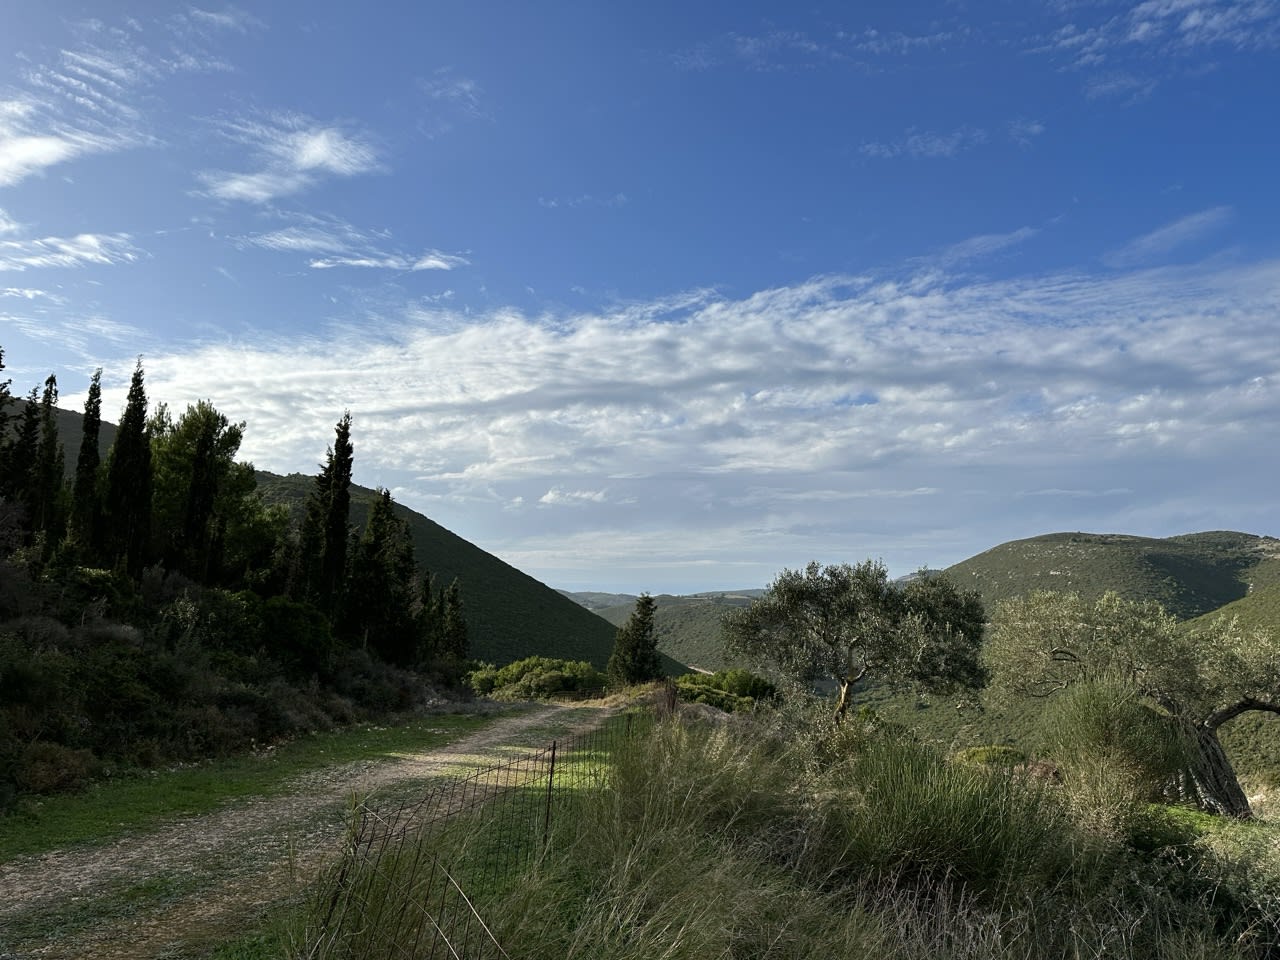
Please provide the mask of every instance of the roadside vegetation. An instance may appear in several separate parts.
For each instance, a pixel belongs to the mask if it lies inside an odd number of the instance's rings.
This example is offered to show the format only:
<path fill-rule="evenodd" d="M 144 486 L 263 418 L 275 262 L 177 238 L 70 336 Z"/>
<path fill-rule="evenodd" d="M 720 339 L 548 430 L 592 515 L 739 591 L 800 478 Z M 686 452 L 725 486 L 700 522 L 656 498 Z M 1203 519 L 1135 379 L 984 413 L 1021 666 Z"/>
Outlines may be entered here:
<path fill-rule="evenodd" d="M 432 839 L 432 850 L 452 854 L 455 876 L 508 955 L 533 958 L 865 957 L 869 958 L 1260 957 L 1280 944 L 1280 835 L 1274 827 L 1149 805 L 1104 821 L 1125 827 L 1100 829 L 1096 807 L 1086 815 L 1066 791 L 998 766 L 952 761 L 866 711 L 833 728 L 820 705 L 794 701 L 785 709 L 714 724 L 673 719 L 612 754 L 609 776 L 565 800 L 570 808 L 555 817 L 544 854 L 496 879 L 467 874 L 468 851 L 490 842 L 502 827 L 479 816 L 457 818 L 447 840 Z M 332 932 L 345 957 L 365 956 L 359 929 Z M 394 876 L 385 879 L 383 916 L 402 916 Z M 503 837 L 502 842 L 541 843 L 541 837 Z M 290 956 L 287 936 L 274 948 Z"/>

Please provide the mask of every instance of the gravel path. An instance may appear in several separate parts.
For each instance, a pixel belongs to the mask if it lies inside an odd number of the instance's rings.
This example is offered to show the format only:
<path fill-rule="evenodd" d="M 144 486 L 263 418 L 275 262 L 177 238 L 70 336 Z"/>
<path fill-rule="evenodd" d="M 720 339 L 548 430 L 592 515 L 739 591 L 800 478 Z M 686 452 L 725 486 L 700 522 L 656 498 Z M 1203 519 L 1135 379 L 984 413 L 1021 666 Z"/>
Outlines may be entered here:
<path fill-rule="evenodd" d="M 110 959 L 200 957 L 218 941 L 240 932 L 269 906 L 298 895 L 323 861 L 335 851 L 346 825 L 351 798 L 472 770 L 499 761 L 502 756 L 544 746 L 553 738 L 595 727 L 609 714 L 607 708 L 542 704 L 531 711 L 498 720 L 481 730 L 431 752 L 385 760 L 356 762 L 316 771 L 299 779 L 287 795 L 241 801 L 216 812 L 168 824 L 150 833 L 132 835 L 101 847 L 65 849 L 0 865 L 0 960 L 52 960 L 87 957 Z"/>

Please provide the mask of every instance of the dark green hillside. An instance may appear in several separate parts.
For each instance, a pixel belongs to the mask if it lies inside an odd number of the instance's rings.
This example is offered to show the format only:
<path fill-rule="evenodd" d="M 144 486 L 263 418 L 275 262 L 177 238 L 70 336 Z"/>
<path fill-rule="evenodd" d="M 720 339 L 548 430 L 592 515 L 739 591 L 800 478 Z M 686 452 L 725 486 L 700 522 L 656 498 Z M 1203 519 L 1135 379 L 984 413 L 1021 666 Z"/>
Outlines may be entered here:
<path fill-rule="evenodd" d="M 611 652 L 615 631 L 614 626 L 548 587 L 410 509 L 397 504 L 396 511 L 409 522 L 418 566 L 435 574 L 438 588 L 446 586 L 455 577 L 460 578 L 474 655 L 479 658 L 504 663 L 535 654 L 570 659 L 584 659 L 603 670 Z M 256 472 L 259 489 L 267 503 L 284 503 L 299 514 L 314 478 L 298 474 L 283 477 L 263 471 Z M 80 410 L 58 410 L 59 438 L 63 445 L 68 476 L 73 474 L 82 433 Z M 364 526 L 374 491 L 353 485 L 351 519 L 357 531 Z M 104 461 L 115 433 L 115 424 L 103 420 L 99 448 Z"/>
<path fill-rule="evenodd" d="M 1192 534 L 1160 539 L 1115 534 L 1057 533 L 1002 544 L 945 570 L 961 587 L 978 590 L 988 607 L 1001 600 L 1040 589 L 1076 592 L 1089 599 L 1113 589 L 1127 599 L 1154 599 L 1180 619 L 1190 619 L 1244 597 L 1261 563 L 1280 552 L 1280 540 L 1226 531 Z"/>
<path fill-rule="evenodd" d="M 746 594 L 760 591 L 745 591 L 738 593 L 716 593 L 693 596 L 660 595 L 656 597 L 655 630 L 659 650 L 673 659 L 697 668 L 713 671 L 746 665 L 726 658 L 720 632 L 720 621 L 728 610 L 749 605 L 752 598 Z M 626 604 L 599 610 L 600 616 L 620 626 L 634 609 L 634 604 Z"/>
<path fill-rule="evenodd" d="M 1236 617 L 1245 628 L 1263 628 L 1275 631 L 1280 630 L 1280 557 L 1262 561 L 1254 570 L 1249 589 L 1246 595 L 1189 622 L 1188 626 L 1203 626 L 1220 616 Z"/>
<path fill-rule="evenodd" d="M 601 670 L 607 665 L 616 629 L 607 621 L 415 511 L 397 504 L 396 513 L 408 521 L 419 568 L 433 572 L 438 586 L 447 586 L 455 577 L 460 579 L 474 657 L 502 664 L 536 654 L 558 658 L 587 660 Z M 301 474 L 281 476 L 259 470 L 257 476 L 259 489 L 267 503 L 283 503 L 300 512 L 314 479 Z M 352 485 L 351 521 L 356 529 L 363 529 L 375 491 Z"/>

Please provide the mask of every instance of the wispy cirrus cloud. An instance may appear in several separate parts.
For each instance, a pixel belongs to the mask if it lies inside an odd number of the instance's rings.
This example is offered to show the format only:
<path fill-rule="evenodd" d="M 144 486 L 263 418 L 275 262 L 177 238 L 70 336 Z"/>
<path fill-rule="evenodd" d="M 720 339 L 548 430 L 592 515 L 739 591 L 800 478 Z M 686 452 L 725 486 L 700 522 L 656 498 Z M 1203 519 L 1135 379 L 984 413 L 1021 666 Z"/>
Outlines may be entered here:
<path fill-rule="evenodd" d="M 362 231 L 342 220 L 311 215 L 291 215 L 298 223 L 270 232 L 240 237 L 235 241 L 243 248 L 254 247 L 271 251 L 312 255 L 308 265 L 315 270 L 342 267 L 384 269 L 408 272 L 431 270 L 447 271 L 471 264 L 466 256 L 430 249 L 411 254 L 387 248 L 392 235 L 387 231 L 375 232 Z"/>
<path fill-rule="evenodd" d="M 990 256 L 1017 246 L 1035 237 L 1040 231 L 1036 228 L 1025 226 L 1010 232 L 978 235 L 952 245 L 944 249 L 937 259 L 946 266 L 954 266 L 965 262 Z"/>
<path fill-rule="evenodd" d="M 210 52 L 199 38 L 178 36 L 186 15 L 179 15 L 164 26 L 148 30 L 132 20 L 119 27 L 92 20 L 72 25 L 79 42 L 60 50 L 46 62 L 36 62 L 25 71 L 20 83 L 0 96 L 0 186 L 9 186 L 76 158 L 156 143 L 142 106 L 146 92 L 164 79 L 179 73 L 229 69 L 225 62 Z"/>
<path fill-rule="evenodd" d="M 916 33 L 872 27 L 837 28 L 825 33 L 777 27 L 757 32 L 730 32 L 679 50 L 669 58 L 676 68 L 684 71 L 699 72 L 730 65 L 760 72 L 779 72 L 811 69 L 826 65 L 839 65 L 868 68 L 879 59 L 889 57 L 900 58 L 944 49 L 966 43 L 975 37 L 976 31 L 971 25 L 955 22 L 945 28 Z"/>
<path fill-rule="evenodd" d="M 224 200 L 263 203 L 308 189 L 327 177 L 349 177 L 378 171 L 381 167 L 377 150 L 367 136 L 296 113 L 277 113 L 258 118 L 236 118 L 219 123 L 218 129 L 227 139 L 250 148 L 259 169 L 246 172 L 208 170 L 197 173 L 208 195 Z"/>
<path fill-rule="evenodd" d="M 1045 132 L 1046 126 L 1042 121 L 1028 118 L 1018 118 L 1008 122 L 1007 129 L 1009 138 L 1018 145 L 1024 147 L 1030 147 L 1034 140 Z"/>
<path fill-rule="evenodd" d="M 24 240 L 0 240 L 0 271 L 23 271 L 29 268 L 66 268 L 90 265 L 110 265 L 134 262 L 146 254 L 133 244 L 130 235 L 125 233 L 107 234 L 86 233 L 67 238 L 53 237 Z"/>
<path fill-rule="evenodd" d="M 905 156 L 931 159 L 952 157 L 986 143 L 988 134 L 982 129 L 966 125 L 949 132 L 928 131 L 910 127 L 900 138 L 890 141 L 864 141 L 858 151 L 866 156 L 881 159 L 891 159 Z"/>
<path fill-rule="evenodd" d="M 560 537 L 560 564 L 630 569 L 628 546 L 639 543 L 656 566 L 704 558 L 714 566 L 745 562 L 762 583 L 781 564 L 879 553 L 904 569 L 957 560 L 990 542 L 1044 531 L 1036 517 L 1054 497 L 1069 498 L 1080 529 L 1135 529 L 1129 510 L 1170 532 L 1242 524 L 1210 504 L 1245 510 L 1264 489 L 1218 500 L 1223 458 L 1253 458 L 1260 479 L 1280 463 L 1268 450 L 1280 449 L 1273 413 L 1280 398 L 1280 343 L 1274 336 L 1274 307 L 1280 295 L 1280 262 L 1229 268 L 1145 269 L 1100 277 L 1065 273 L 978 282 L 937 268 L 901 277 L 824 277 L 731 299 L 704 294 L 553 318 L 505 308 L 481 315 L 440 306 L 441 322 L 361 320 L 314 338 L 213 344 L 148 358 L 149 389 L 175 403 L 212 395 L 228 398 L 225 413 L 252 424 L 243 451 L 269 470 L 310 469 L 342 405 L 356 411 L 357 475 L 404 491 L 404 499 L 447 518 L 449 505 L 490 503 L 492 523 L 469 507 L 470 534 L 508 559 L 552 564 L 542 548 Z M 333 395 L 332 359 L 349 358 L 340 405 Z M 1196 489 L 1197 514 L 1182 504 L 1181 489 Z M 1016 515 L 1009 506 L 1025 491 L 1038 491 Z M 984 242 L 989 248 L 1016 242 L 1016 232 Z M 1079 490 L 1140 491 L 1082 498 Z M 875 496 L 836 496 L 842 491 L 879 491 Z"/>
<path fill-rule="evenodd" d="M 1138 104 L 1152 95 L 1164 77 L 1203 66 L 1203 57 L 1227 53 L 1239 55 L 1280 48 L 1280 6 L 1272 0 L 1146 0 L 1125 3 L 1123 13 L 1106 4 L 1072 6 L 1066 9 L 1073 19 L 1032 43 L 1031 52 L 1047 55 L 1064 63 L 1063 69 L 1085 73 L 1084 92 L 1089 99 L 1117 99 L 1126 105 Z"/>
<path fill-rule="evenodd" d="M 1225 225 L 1234 216 L 1230 206 L 1218 206 L 1185 216 L 1132 240 L 1124 246 L 1105 255 L 1103 261 L 1109 266 L 1120 269 L 1138 266 L 1158 260 L 1168 255 L 1178 248 L 1194 241 Z"/>
<path fill-rule="evenodd" d="M 261 29 L 266 26 L 263 22 L 246 11 L 229 6 L 219 11 L 201 9 L 194 7 L 189 9 L 187 16 L 191 22 L 220 30 L 229 30 L 239 33 L 246 33 L 253 29 Z"/>
<path fill-rule="evenodd" d="M 547 209 L 568 208 L 575 208 L 587 206 L 594 206 L 612 208 L 620 208 L 627 205 L 629 201 L 628 195 L 620 191 L 611 195 L 600 196 L 592 194 L 584 194 L 562 197 L 538 197 L 537 202 L 539 206 Z"/>

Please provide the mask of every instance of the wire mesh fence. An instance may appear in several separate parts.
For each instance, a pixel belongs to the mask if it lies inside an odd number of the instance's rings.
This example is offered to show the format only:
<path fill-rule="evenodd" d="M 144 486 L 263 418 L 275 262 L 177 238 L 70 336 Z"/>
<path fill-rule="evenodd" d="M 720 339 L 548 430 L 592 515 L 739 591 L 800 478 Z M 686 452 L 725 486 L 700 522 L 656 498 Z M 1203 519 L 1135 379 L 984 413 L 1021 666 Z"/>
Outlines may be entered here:
<path fill-rule="evenodd" d="M 596 787 L 607 779 L 610 756 L 649 724 L 648 714 L 629 712 L 593 730 L 555 741 L 547 747 L 441 783 L 414 800 L 381 810 L 374 801 L 357 804 L 342 855 L 328 874 L 312 909 L 299 956 L 317 960 L 435 960 L 502 960 L 507 956 L 465 891 L 491 890 L 546 849 L 556 814 L 573 792 Z M 465 817 L 469 822 L 465 843 L 444 842 L 450 827 Z"/>

